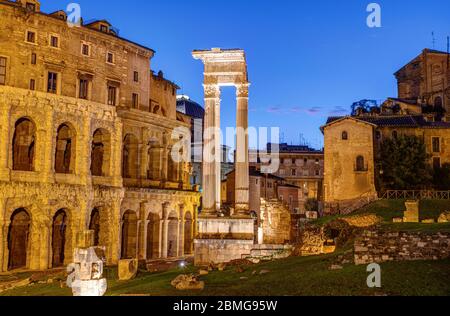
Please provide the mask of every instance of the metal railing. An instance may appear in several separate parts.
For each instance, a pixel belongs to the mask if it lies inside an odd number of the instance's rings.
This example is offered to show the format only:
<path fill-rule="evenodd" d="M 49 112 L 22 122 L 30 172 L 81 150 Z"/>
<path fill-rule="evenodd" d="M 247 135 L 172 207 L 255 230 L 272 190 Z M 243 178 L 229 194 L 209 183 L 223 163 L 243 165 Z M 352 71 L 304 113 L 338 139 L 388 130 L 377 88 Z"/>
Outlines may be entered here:
<path fill-rule="evenodd" d="M 445 191 L 423 190 L 387 190 L 387 191 L 380 193 L 380 198 L 383 199 L 393 200 L 394 199 L 419 200 L 427 200 L 431 199 L 438 200 L 450 200 L 450 191 Z"/>

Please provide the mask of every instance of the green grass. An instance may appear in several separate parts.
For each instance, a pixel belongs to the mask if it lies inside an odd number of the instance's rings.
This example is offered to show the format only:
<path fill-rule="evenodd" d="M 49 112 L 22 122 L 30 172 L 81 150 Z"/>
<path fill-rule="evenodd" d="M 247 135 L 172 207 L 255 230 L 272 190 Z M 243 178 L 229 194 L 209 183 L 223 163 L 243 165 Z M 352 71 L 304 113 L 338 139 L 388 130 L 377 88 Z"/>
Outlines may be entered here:
<path fill-rule="evenodd" d="M 337 219 L 356 215 L 373 214 L 383 218 L 382 227 L 387 230 L 404 231 L 408 231 L 427 232 L 431 233 L 436 232 L 450 232 L 450 223 L 436 224 L 409 223 L 401 224 L 394 224 L 392 220 L 396 217 L 403 217 L 403 212 L 406 210 L 405 205 L 405 200 L 379 200 L 365 207 L 360 210 L 349 215 L 339 215 L 324 217 L 312 222 L 314 225 L 323 226 Z M 450 211 L 450 201 L 436 200 L 423 200 L 420 204 L 420 214 L 421 220 L 426 219 L 433 219 L 437 220 L 441 213 L 445 211 Z"/>
<path fill-rule="evenodd" d="M 365 296 L 380 295 L 403 296 L 450 296 L 450 260 L 438 261 L 431 261 L 399 262 L 382 264 L 382 289 L 369 289 L 366 284 L 367 274 L 365 266 L 346 265 L 343 270 L 331 271 L 327 269 L 338 254 L 311 257 L 293 257 L 283 260 L 246 267 L 246 271 L 238 274 L 233 266 L 222 272 L 215 271 L 200 279 L 206 281 L 206 288 L 202 291 L 178 291 L 170 285 L 170 281 L 182 273 L 198 272 L 193 266 L 181 271 L 177 269 L 162 273 L 153 273 L 141 272 L 136 279 L 126 282 L 119 282 L 115 280 L 115 270 L 108 270 L 108 290 L 107 295 L 114 296 L 125 294 L 138 295 L 165 296 L 264 296 L 283 295 L 290 296 L 352 296 L 361 295 Z M 58 296 L 71 295 L 70 289 L 61 289 L 58 284 L 43 284 L 17 289 L 1 294 L 8 296 Z M 260 271 L 267 268 L 271 272 L 263 275 L 252 275 L 253 271 Z M 247 277 L 247 280 L 241 280 L 240 277 Z"/>

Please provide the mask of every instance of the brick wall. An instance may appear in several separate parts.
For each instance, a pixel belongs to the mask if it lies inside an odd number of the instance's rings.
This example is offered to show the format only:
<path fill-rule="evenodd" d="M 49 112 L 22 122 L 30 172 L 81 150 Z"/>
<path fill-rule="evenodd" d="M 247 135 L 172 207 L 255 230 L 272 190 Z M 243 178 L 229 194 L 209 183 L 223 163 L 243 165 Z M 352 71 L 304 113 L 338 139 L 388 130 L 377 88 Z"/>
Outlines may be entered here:
<path fill-rule="evenodd" d="M 355 241 L 355 264 L 360 265 L 374 263 L 380 263 L 390 261 L 430 260 L 438 260 L 450 257 L 450 233 L 439 233 L 433 234 L 417 233 L 395 232 L 365 231 L 362 236 Z"/>

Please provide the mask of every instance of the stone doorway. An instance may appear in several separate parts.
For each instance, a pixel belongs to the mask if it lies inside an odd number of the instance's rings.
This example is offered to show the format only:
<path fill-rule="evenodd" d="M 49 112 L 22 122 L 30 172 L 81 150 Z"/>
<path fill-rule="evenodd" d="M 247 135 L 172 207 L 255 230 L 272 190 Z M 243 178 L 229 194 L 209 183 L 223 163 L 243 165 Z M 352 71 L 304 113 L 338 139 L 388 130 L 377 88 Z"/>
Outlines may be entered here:
<path fill-rule="evenodd" d="M 36 138 L 35 134 L 36 130 L 34 123 L 28 119 L 22 118 L 17 121 L 15 128 L 13 139 L 13 151 L 12 155 L 13 165 L 13 170 L 24 171 L 34 171 L 35 142 Z"/>
<path fill-rule="evenodd" d="M 175 213 L 172 213 L 168 221 L 167 250 L 167 257 L 169 258 L 173 258 L 178 257 L 178 227 L 179 229 L 178 219 Z"/>
<path fill-rule="evenodd" d="M 72 156 L 73 156 L 74 144 L 73 134 L 74 134 L 69 126 L 63 123 L 58 129 L 57 134 L 56 144 L 55 163 L 55 172 L 61 174 L 68 174 L 73 173 L 74 160 Z"/>
<path fill-rule="evenodd" d="M 150 213 L 148 218 L 147 231 L 147 259 L 155 259 L 159 257 L 159 241 L 160 225 L 160 221 L 158 215 Z"/>
<path fill-rule="evenodd" d="M 192 254 L 193 236 L 193 232 L 192 225 L 193 224 L 192 217 L 191 213 L 186 213 L 184 227 L 184 255 L 188 255 Z"/>
<path fill-rule="evenodd" d="M 127 211 L 123 216 L 122 223 L 122 244 L 121 249 L 122 259 L 131 259 L 136 258 L 137 254 L 137 217 L 135 212 L 131 211 Z"/>
<path fill-rule="evenodd" d="M 91 217 L 89 226 L 89 230 L 95 231 L 94 232 L 94 246 L 99 246 L 100 244 L 100 213 L 98 209 L 96 208 L 94 208 L 91 214 Z"/>
<path fill-rule="evenodd" d="M 65 255 L 66 238 L 67 220 L 67 213 L 63 210 L 59 210 L 56 214 L 53 219 L 52 244 L 52 267 L 60 267 L 64 265 Z"/>
<path fill-rule="evenodd" d="M 25 209 L 22 208 L 17 210 L 12 214 L 11 219 L 11 223 L 9 228 L 8 237 L 8 243 L 9 255 L 8 270 L 13 270 L 22 268 L 26 268 L 27 264 L 27 256 L 30 232 L 31 219 L 28 213 Z"/>

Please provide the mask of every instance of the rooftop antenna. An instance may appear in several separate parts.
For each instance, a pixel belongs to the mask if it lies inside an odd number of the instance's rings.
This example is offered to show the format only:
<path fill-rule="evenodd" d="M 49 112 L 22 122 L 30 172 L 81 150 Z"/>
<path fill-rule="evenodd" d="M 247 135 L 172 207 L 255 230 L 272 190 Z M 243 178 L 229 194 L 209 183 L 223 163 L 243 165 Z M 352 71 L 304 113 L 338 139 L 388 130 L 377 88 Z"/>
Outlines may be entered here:
<path fill-rule="evenodd" d="M 434 31 L 432 33 L 432 48 L 435 49 L 435 45 L 436 41 Z"/>

